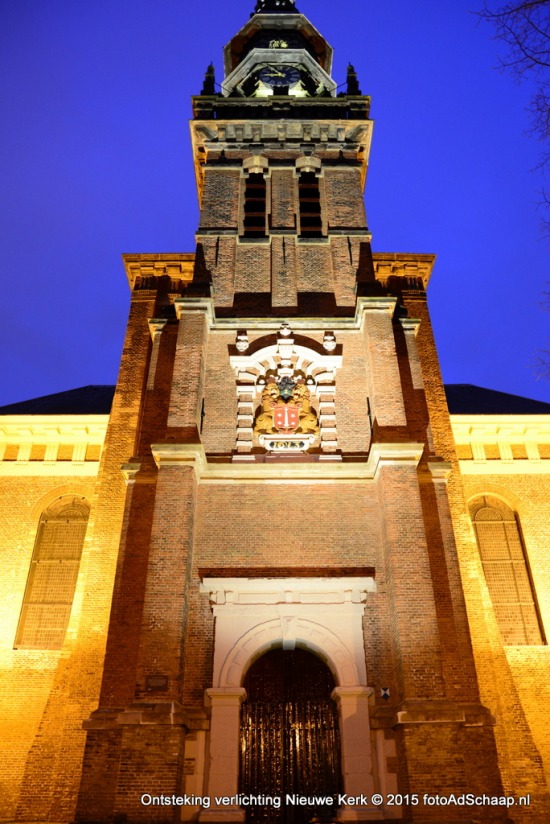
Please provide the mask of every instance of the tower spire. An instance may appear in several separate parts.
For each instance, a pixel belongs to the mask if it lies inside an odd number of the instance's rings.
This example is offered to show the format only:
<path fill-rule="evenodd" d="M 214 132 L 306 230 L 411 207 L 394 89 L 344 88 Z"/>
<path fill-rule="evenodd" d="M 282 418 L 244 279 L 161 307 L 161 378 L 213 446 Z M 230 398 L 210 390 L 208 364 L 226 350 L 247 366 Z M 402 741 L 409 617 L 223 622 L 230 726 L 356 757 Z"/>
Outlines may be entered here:
<path fill-rule="evenodd" d="M 347 95 L 354 96 L 361 96 L 361 91 L 359 85 L 357 73 L 354 67 L 350 62 L 347 69 Z"/>
<path fill-rule="evenodd" d="M 202 88 L 201 95 L 215 95 L 215 72 L 214 67 L 212 63 L 210 63 L 206 70 Z"/>
<path fill-rule="evenodd" d="M 298 9 L 296 8 L 294 0 L 257 0 L 254 12 L 255 14 L 260 13 L 299 13 Z"/>

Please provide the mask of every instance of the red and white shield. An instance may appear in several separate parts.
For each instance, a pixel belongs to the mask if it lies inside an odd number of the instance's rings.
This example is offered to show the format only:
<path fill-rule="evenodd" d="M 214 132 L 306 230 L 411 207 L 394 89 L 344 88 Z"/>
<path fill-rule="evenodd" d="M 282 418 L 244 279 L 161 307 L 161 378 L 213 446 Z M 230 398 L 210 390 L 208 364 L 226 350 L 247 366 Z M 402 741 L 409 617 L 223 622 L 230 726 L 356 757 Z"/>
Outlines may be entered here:
<path fill-rule="evenodd" d="M 289 406 L 288 404 L 280 403 L 275 405 L 273 409 L 274 415 L 274 422 L 275 428 L 283 434 L 288 434 L 294 432 L 297 428 L 299 424 L 299 408 L 295 406 Z"/>

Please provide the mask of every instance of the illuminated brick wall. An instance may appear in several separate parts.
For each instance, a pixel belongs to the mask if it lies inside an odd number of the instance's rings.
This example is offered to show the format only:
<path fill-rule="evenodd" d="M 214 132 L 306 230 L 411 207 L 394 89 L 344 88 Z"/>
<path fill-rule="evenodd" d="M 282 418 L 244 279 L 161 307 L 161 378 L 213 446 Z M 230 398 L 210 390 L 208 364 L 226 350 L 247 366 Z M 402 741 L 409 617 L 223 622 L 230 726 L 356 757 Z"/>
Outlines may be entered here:
<path fill-rule="evenodd" d="M 15 649 L 16 634 L 40 516 L 49 505 L 63 495 L 76 495 L 91 500 L 94 492 L 94 477 L 58 475 L 51 477 L 46 473 L 17 477 L 13 474 L 2 476 L 0 482 L 0 561 L 3 572 L 0 581 L 0 677 L 2 684 L 0 695 L 0 787 L 0 817 L 14 818 L 25 771 L 28 755 L 37 735 L 54 681 L 60 657 L 60 650 Z M 16 469 L 23 471 L 32 469 L 21 464 Z M 93 468 L 97 474 L 97 463 Z"/>
<path fill-rule="evenodd" d="M 417 341 L 423 367 L 424 383 L 435 448 L 453 467 L 447 484 L 462 587 L 464 592 L 482 703 L 488 707 L 496 719 L 495 733 L 503 782 L 507 792 L 519 794 L 529 792 L 539 799 L 541 821 L 544 820 L 547 792 L 541 757 L 548 764 L 548 734 L 539 708 L 535 708 L 534 690 L 543 698 L 550 675 L 547 646 L 504 648 L 484 575 L 467 502 L 478 495 L 495 493 L 502 496 L 518 513 L 522 525 L 526 522 L 525 547 L 531 564 L 539 607 L 545 603 L 543 620 L 548 634 L 548 594 L 547 563 L 543 559 L 550 535 L 548 516 L 550 502 L 544 478 L 548 471 L 539 454 L 532 446 L 526 421 L 506 416 L 491 422 L 489 416 L 454 416 L 449 419 L 436 351 L 427 311 L 421 302 L 408 298 L 407 303 L 411 314 L 422 320 Z M 537 431 L 533 439 L 548 443 L 548 423 L 543 416 L 532 416 L 531 424 Z M 515 460 L 507 444 L 514 445 L 517 455 L 524 452 L 515 445 L 525 443 L 535 461 L 536 467 L 527 460 Z M 498 476 L 498 483 L 493 486 L 491 474 L 505 455 L 505 468 Z M 484 454 L 483 442 L 495 445 L 494 458 Z M 464 460 L 457 461 L 455 448 Z"/>
<path fill-rule="evenodd" d="M 518 519 L 542 626 L 546 631 L 546 642 L 550 623 L 550 578 L 548 560 L 548 548 L 550 540 L 550 501 L 548 493 L 550 482 L 550 461 L 534 461 L 534 468 L 539 471 L 523 475 L 509 463 L 503 466 L 491 465 L 491 470 L 505 469 L 502 474 L 485 474 L 488 462 L 479 464 L 480 473 L 476 472 L 475 462 L 461 462 L 465 497 L 470 501 L 481 495 L 493 495 L 506 502 L 514 511 Z M 550 773 L 550 735 L 544 709 L 549 698 L 550 670 L 550 649 L 546 643 L 534 645 L 505 646 L 505 654 L 509 664 L 515 686 L 536 744 L 544 761 L 546 771 Z M 492 604 L 486 602 L 486 612 L 492 612 Z M 521 426 L 521 419 L 515 419 L 514 426 Z M 519 474 L 508 473 L 511 468 Z"/>
<path fill-rule="evenodd" d="M 368 596 L 342 589 L 359 618 L 353 641 L 362 657 L 351 682 L 364 701 L 365 740 L 355 740 L 350 750 L 365 766 L 361 778 L 406 793 L 532 794 L 532 807 L 515 815 L 515 821 L 546 822 L 541 757 L 548 758 L 548 733 L 542 728 L 548 647 L 503 648 L 466 503 L 474 495 L 501 495 L 519 516 L 542 619 L 548 629 L 547 496 L 541 483 L 548 461 L 549 433 L 534 421 L 504 437 L 507 422 L 450 422 L 425 297 L 434 255 L 372 254 L 362 197 L 372 131 L 367 98 L 354 98 L 347 110 L 344 98 L 316 97 L 316 122 L 303 115 L 243 119 L 237 94 L 216 103 L 237 107 L 229 118 L 194 119 L 191 131 L 202 207 L 196 254 L 136 254 L 123 257 L 133 298 L 110 421 L 7 419 L 0 423 L 0 471 L 4 517 L 0 519 L 3 569 L 2 733 L 8 744 L 0 816 L 21 821 L 94 822 L 168 820 L 166 809 L 141 805 L 140 793 L 206 792 L 215 772 L 238 785 L 238 740 L 220 769 L 220 750 L 227 743 L 211 706 L 215 659 L 223 647 L 205 579 L 321 580 L 356 577 L 369 582 Z M 69 625 L 61 652 L 12 649 L 40 516 L 46 507 L 63 494 L 87 497 L 91 511 Z M 314 398 L 312 446 L 280 457 L 260 440 L 258 423 L 264 389 L 272 376 L 296 375 Z M 439 808 L 405 808 L 405 820 L 441 824 Z M 306 582 L 304 595 L 318 624 L 325 620 L 322 596 Z M 236 731 L 241 681 L 222 695 Z M 286 641 L 283 609 L 263 647 Z M 329 658 L 327 635 L 311 648 Z M 463 810 L 452 808 L 448 821 L 464 820 Z M 282 608 L 294 609 L 290 584 Z M 490 809 L 486 815 L 500 824 L 506 816 Z M 253 237 L 246 205 L 256 210 Z M 215 103 L 196 98 L 196 112 Z M 302 229 L 313 213 L 309 236 Z"/>
<path fill-rule="evenodd" d="M 82 722 L 97 705 L 120 539 L 126 488 L 120 466 L 133 455 L 141 402 L 134 389 L 144 381 L 151 340 L 147 319 L 155 315 L 155 291 L 138 294 L 132 305 L 118 385 L 111 416 L 4 416 L 0 424 L 0 442 L 14 446 L 0 465 L 2 518 L 0 527 L 3 574 L 1 666 L 2 670 L 2 738 L 8 745 L 0 749 L 7 762 L 2 770 L 1 817 L 69 821 L 74 816 L 85 738 Z M 69 624 L 62 651 L 13 649 L 38 523 L 44 509 L 62 495 L 84 496 L 92 505 Z M 105 443 L 100 463 L 98 449 Z M 38 451 L 35 444 L 46 446 Z"/>
<path fill-rule="evenodd" d="M 545 421 L 538 417 L 539 431 L 525 445 L 516 430 L 511 433 L 512 454 L 491 430 L 478 433 L 479 422 L 453 417 L 454 437 L 469 457 L 461 461 L 462 477 L 439 464 L 385 469 L 376 478 L 358 483 L 278 485 L 191 482 L 193 469 L 157 468 L 147 448 L 171 432 L 195 432 L 201 425 L 200 405 L 192 399 L 204 393 L 202 438 L 208 452 L 219 459 L 234 450 L 236 431 L 235 374 L 226 361 L 236 332 L 206 333 L 202 321 L 167 323 L 158 339 L 148 320 L 159 314 L 158 292 L 146 287 L 163 282 L 166 263 L 158 264 L 153 282 L 137 281 L 119 385 L 103 454 L 100 484 L 94 487 L 101 425 L 95 432 L 95 454 L 83 444 L 70 460 L 44 461 L 48 448 L 43 432 L 22 438 L 24 420 L 6 422 L 2 437 L 14 448 L 4 453 L 2 538 L 5 561 L 2 658 L 4 737 L 11 745 L 3 773 L 2 816 L 69 821 L 74 815 L 85 741 L 81 723 L 87 719 L 88 745 L 79 815 L 101 819 L 128 809 L 138 820 L 143 813 L 135 804 L 145 765 L 151 789 L 178 788 L 183 745 L 181 730 L 169 725 L 175 763 L 166 760 L 165 727 L 131 722 L 135 698 L 151 699 L 146 678 L 160 671 L 169 673 L 169 697 L 183 706 L 192 730 L 185 757 L 196 764 L 192 742 L 208 723 L 203 694 L 210 682 L 213 650 L 213 612 L 198 587 L 205 569 L 225 569 L 253 575 L 275 567 L 280 575 L 300 570 L 375 568 L 378 593 L 367 602 L 364 639 L 370 685 L 389 687 L 395 702 L 408 696 L 475 703 L 479 684 L 482 700 L 497 718 L 495 733 L 506 791 L 541 795 L 539 753 L 548 760 L 548 735 L 543 721 L 548 647 L 502 648 L 465 502 L 478 494 L 499 494 L 518 512 L 543 620 L 548 627 L 545 553 L 549 503 L 541 480 L 547 470 Z M 379 319 L 364 332 L 343 329 L 335 334 L 348 357 L 336 380 L 335 410 L 338 447 L 365 460 L 371 447 L 368 395 L 375 439 L 397 432 L 400 438 L 426 440 L 429 450 L 453 462 L 454 446 L 421 292 L 410 299 L 410 316 L 424 318 L 415 339 L 416 325 Z M 88 538 L 64 652 L 12 650 L 40 513 L 63 493 L 86 496 L 93 504 Z M 371 720 L 386 737 L 388 771 L 397 771 L 399 786 L 444 793 L 461 781 L 474 790 L 499 792 L 489 738 L 483 744 L 485 755 L 457 770 L 457 753 L 475 749 L 493 732 L 476 724 L 459 733 L 440 727 L 409 727 L 397 735 L 384 727 L 388 707 L 377 693 Z M 94 712 L 99 701 L 102 708 L 127 707 L 128 728 L 108 729 Z M 426 751 L 437 752 L 438 778 L 426 780 L 424 760 Z M 487 458 L 477 445 L 485 438 L 499 444 L 499 458 Z M 411 256 L 392 256 L 392 278 L 404 264 L 411 270 Z M 466 619 L 471 631 L 477 678 L 471 665 Z M 365 370 L 369 349 L 385 356 Z M 105 671 L 101 667 L 114 591 Z M 431 412 L 431 428 L 420 391 L 424 387 Z M 187 785 L 201 787 L 199 777 L 190 771 Z M 182 592 L 177 583 L 184 569 L 188 588 Z M 383 270 L 391 256 L 374 258 Z M 320 347 L 323 333 L 310 333 Z M 143 397 L 134 387 L 150 385 Z M 184 549 L 192 534 L 193 553 Z M 263 335 L 251 333 L 250 346 Z M 160 635 L 141 628 L 160 627 Z M 174 393 L 178 379 L 185 388 Z"/>

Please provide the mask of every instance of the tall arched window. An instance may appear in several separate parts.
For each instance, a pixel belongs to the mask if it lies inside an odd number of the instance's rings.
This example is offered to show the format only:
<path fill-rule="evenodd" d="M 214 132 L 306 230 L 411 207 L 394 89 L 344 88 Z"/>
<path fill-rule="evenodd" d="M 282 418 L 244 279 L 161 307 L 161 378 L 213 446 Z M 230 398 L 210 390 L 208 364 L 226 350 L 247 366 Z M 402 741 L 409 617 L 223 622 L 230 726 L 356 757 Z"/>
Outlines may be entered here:
<path fill-rule="evenodd" d="M 85 498 L 72 496 L 63 496 L 50 505 L 43 513 L 40 520 L 15 644 L 15 648 L 40 649 L 60 649 L 63 643 L 70 615 L 90 508 Z"/>
<path fill-rule="evenodd" d="M 486 580 L 504 644 L 509 645 L 535 645 L 544 643 L 533 588 L 516 515 L 508 505 L 493 496 L 482 496 L 474 500 L 469 507 L 473 521 Z"/>

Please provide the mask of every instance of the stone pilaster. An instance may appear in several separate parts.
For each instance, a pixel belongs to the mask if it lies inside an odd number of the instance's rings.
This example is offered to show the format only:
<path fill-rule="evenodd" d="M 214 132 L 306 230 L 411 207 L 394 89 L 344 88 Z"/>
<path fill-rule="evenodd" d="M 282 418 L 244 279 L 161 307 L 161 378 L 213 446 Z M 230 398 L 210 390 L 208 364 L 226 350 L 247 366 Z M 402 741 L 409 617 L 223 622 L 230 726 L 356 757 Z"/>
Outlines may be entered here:
<path fill-rule="evenodd" d="M 362 304 L 364 314 L 363 329 L 366 356 L 367 378 L 371 408 L 375 423 L 378 428 L 406 427 L 406 418 L 403 395 L 398 366 L 392 318 L 395 305 L 395 298 L 372 299 L 364 298 Z"/>
<path fill-rule="evenodd" d="M 152 349 L 147 380 L 147 389 L 150 390 L 154 389 L 155 383 L 155 377 L 159 354 L 160 342 L 163 329 L 167 322 L 167 319 L 150 319 L 148 323 L 152 341 Z"/>
<path fill-rule="evenodd" d="M 146 587 L 145 592 L 136 691 L 138 697 L 145 698 L 158 690 L 162 700 L 178 701 L 180 697 L 188 603 L 188 589 L 193 548 L 194 515 L 197 483 L 194 469 L 190 466 L 173 461 L 164 464 L 156 453 L 159 464 L 156 498 L 152 524 Z M 162 686 L 157 678 L 166 679 Z"/>
<path fill-rule="evenodd" d="M 195 300 L 182 298 L 176 301 L 176 310 L 179 321 L 179 328 L 175 356 L 168 422 L 168 434 L 183 439 L 197 439 L 200 431 L 205 362 L 206 356 L 205 352 L 208 328 L 208 320 L 212 315 L 211 301 L 207 300 Z"/>
<path fill-rule="evenodd" d="M 398 462 L 388 462 L 379 466 L 378 484 L 383 535 L 386 579 L 391 619 L 394 630 L 394 648 L 397 679 L 402 697 L 442 697 L 444 693 L 439 632 L 434 602 L 434 593 L 426 541 L 417 475 L 417 465 L 406 466 Z"/>
<path fill-rule="evenodd" d="M 332 695 L 338 706 L 340 727 L 343 781 L 345 794 L 359 799 L 363 795 L 369 800 L 364 804 L 356 804 L 342 807 L 339 812 L 339 821 L 367 821 L 379 818 L 379 809 L 370 803 L 370 799 L 375 789 L 373 774 L 373 762 L 371 750 L 371 735 L 369 717 L 369 700 L 373 689 L 362 686 L 341 686 L 334 689 Z"/>
<path fill-rule="evenodd" d="M 211 707 L 210 750 L 210 765 L 207 794 L 211 799 L 211 808 L 202 811 L 199 817 L 199 821 L 222 822 L 244 822 L 244 810 L 237 805 L 219 806 L 215 804 L 216 796 L 234 797 L 238 792 L 240 737 L 240 706 L 246 697 L 245 688 L 233 688 L 212 688 L 206 690 L 206 695 Z"/>

